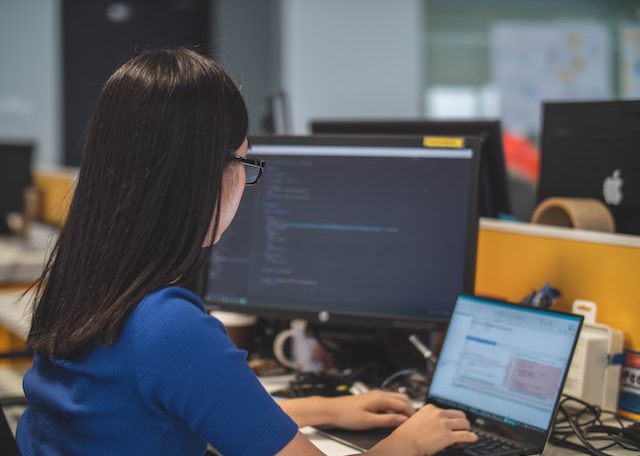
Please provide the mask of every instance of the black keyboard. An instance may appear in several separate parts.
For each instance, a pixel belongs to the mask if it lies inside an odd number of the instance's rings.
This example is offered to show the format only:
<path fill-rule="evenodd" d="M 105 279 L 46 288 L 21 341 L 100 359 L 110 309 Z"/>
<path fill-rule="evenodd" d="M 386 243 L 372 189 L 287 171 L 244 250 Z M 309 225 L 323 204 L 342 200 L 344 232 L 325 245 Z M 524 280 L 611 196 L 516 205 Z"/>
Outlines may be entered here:
<path fill-rule="evenodd" d="M 476 443 L 463 446 L 456 445 L 448 448 L 438 453 L 438 456 L 518 456 L 536 454 L 536 451 L 528 447 L 509 440 L 498 437 L 498 436 L 474 429 L 473 431 L 480 437 Z M 328 436 L 360 450 L 368 450 L 374 446 L 383 439 L 390 435 L 393 429 L 373 429 L 365 431 L 351 431 L 342 429 L 338 429 L 329 427 L 319 429 Z"/>
<path fill-rule="evenodd" d="M 502 438 L 495 435 L 485 433 L 481 431 L 474 430 L 477 434 L 479 439 L 476 443 L 468 444 L 463 447 L 459 446 L 448 447 L 437 455 L 450 456 L 458 455 L 471 456 L 520 456 L 524 454 L 532 454 L 527 452 L 528 448 L 519 444 Z"/>

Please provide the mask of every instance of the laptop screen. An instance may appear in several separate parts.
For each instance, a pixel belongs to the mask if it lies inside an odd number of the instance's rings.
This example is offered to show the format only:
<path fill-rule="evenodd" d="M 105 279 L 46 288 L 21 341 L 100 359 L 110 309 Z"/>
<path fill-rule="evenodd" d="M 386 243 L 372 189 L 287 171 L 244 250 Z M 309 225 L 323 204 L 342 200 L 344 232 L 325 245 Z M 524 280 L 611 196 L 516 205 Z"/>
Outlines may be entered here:
<path fill-rule="evenodd" d="M 429 392 L 429 399 L 435 399 L 440 403 L 511 425 L 519 425 L 534 431 L 547 432 L 554 414 L 557 401 L 561 391 L 581 324 L 581 317 L 468 296 L 460 296 L 455 307 Z"/>

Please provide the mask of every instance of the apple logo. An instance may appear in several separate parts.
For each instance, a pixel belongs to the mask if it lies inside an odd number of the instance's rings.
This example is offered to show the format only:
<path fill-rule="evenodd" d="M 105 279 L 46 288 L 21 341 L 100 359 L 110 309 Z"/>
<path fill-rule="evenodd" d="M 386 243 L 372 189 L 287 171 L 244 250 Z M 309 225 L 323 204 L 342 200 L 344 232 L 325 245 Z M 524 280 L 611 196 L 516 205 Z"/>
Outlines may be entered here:
<path fill-rule="evenodd" d="M 623 198 L 622 186 L 624 182 L 621 176 L 621 169 L 616 169 L 612 176 L 608 176 L 604 181 L 603 186 L 603 191 L 604 199 L 607 204 L 614 205 L 618 205 L 622 202 Z"/>

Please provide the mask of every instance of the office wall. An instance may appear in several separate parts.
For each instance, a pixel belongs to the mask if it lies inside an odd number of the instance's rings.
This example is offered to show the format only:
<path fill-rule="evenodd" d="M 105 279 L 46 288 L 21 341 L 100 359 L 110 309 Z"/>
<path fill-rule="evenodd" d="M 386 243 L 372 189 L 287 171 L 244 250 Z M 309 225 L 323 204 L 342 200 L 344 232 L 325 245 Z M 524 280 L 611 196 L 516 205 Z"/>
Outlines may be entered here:
<path fill-rule="evenodd" d="M 420 114 L 423 64 L 420 49 L 423 17 L 420 0 L 322 0 L 212 0 L 212 30 L 211 45 L 215 56 L 241 86 L 250 111 L 252 131 L 261 131 L 261 119 L 265 113 L 265 97 L 269 92 L 284 88 L 289 98 L 294 131 L 306 131 L 308 119 L 316 117 L 359 116 L 414 116 Z M 61 0 L 3 0 L 0 5 L 0 140 L 35 139 L 38 143 L 38 164 L 59 164 L 62 158 Z"/>
<path fill-rule="evenodd" d="M 212 25 L 211 47 L 214 57 L 233 78 L 240 87 L 248 107 L 250 118 L 250 129 L 252 133 L 262 132 L 261 120 L 266 113 L 267 107 L 265 99 L 268 94 L 281 88 L 280 79 L 280 35 L 279 28 L 280 0 L 212 0 L 213 4 L 211 17 Z"/>
<path fill-rule="evenodd" d="M 0 5 L 0 141 L 33 139 L 38 142 L 37 163 L 58 164 L 60 155 L 61 102 L 60 67 L 61 63 L 60 32 L 60 0 L 1 0 Z"/>
<path fill-rule="evenodd" d="M 252 131 L 261 131 L 260 122 L 265 113 L 265 95 L 283 87 L 283 72 L 287 70 L 287 95 L 297 94 L 292 107 L 293 115 L 304 120 L 295 122 L 299 131 L 304 130 L 308 116 L 369 115 L 410 116 L 419 113 L 421 62 L 419 49 L 420 17 L 416 12 L 420 3 L 416 0 L 385 1 L 350 0 L 346 2 L 335 0 L 314 1 L 258 0 L 213 0 L 211 46 L 215 56 L 241 87 L 251 114 Z M 4 0 L 0 5 L 0 55 L 3 61 L 0 76 L 0 139 L 35 137 L 40 145 L 39 162 L 58 163 L 61 157 L 62 100 L 61 93 L 61 0 Z M 284 41 L 280 31 L 280 21 L 289 18 L 286 31 L 295 46 L 286 46 L 288 66 L 281 65 L 281 45 Z"/>
<path fill-rule="evenodd" d="M 289 98 L 293 129 L 296 133 L 305 132 L 309 120 L 318 117 L 409 117 L 420 115 L 423 64 L 421 51 L 422 21 L 422 2 L 418 0 L 281 0 L 282 84 Z"/>
<path fill-rule="evenodd" d="M 429 69 L 424 78 L 425 87 L 443 85 L 482 86 L 491 82 L 491 25 L 497 22 L 550 23 L 598 24 L 609 28 L 612 39 L 612 47 L 615 48 L 615 38 L 620 21 L 636 21 L 640 16 L 636 0 L 619 0 L 613 1 L 591 0 L 534 1 L 524 0 L 484 0 L 480 2 L 476 0 L 427 0 L 425 10 L 426 27 L 424 32 L 426 63 Z M 610 62 L 612 71 L 617 71 L 616 58 Z"/>

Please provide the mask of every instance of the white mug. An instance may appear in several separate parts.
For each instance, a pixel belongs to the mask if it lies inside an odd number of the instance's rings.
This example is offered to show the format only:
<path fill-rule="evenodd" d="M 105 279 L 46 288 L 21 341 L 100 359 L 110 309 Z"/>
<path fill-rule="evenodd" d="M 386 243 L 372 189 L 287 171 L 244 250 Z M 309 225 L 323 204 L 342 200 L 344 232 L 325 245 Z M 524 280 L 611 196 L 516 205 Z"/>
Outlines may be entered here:
<path fill-rule="evenodd" d="M 313 337 L 309 337 L 306 333 L 306 321 L 302 320 L 291 320 L 290 329 L 282 331 L 275 337 L 273 347 L 274 355 L 279 362 L 286 367 L 295 370 L 305 372 L 317 372 L 323 369 L 323 363 L 313 359 L 314 353 L 318 347 L 318 342 Z M 292 338 L 292 358 L 286 356 L 284 348 L 288 338 Z"/>

